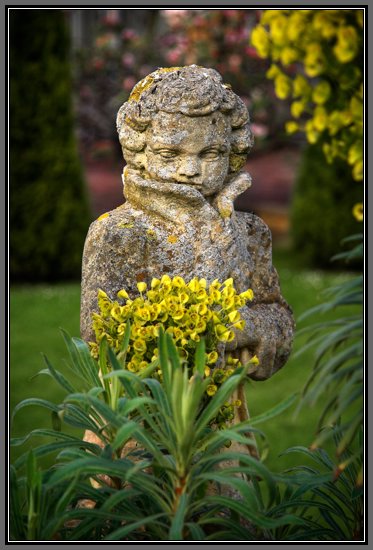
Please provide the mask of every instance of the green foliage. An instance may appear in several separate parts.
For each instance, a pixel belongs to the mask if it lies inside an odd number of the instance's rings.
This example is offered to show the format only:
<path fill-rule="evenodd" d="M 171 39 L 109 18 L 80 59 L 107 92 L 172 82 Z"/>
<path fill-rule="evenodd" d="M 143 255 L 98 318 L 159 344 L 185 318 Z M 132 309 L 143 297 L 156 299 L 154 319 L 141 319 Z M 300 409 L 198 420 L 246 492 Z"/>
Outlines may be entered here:
<path fill-rule="evenodd" d="M 301 319 L 316 315 L 321 316 L 330 309 L 338 310 L 342 307 L 354 308 L 349 314 L 341 315 L 334 321 L 320 321 L 303 328 L 303 333 L 310 334 L 308 343 L 300 352 L 304 351 L 309 346 L 317 346 L 314 369 L 305 387 L 302 405 L 310 406 L 320 399 L 324 399 L 323 410 L 318 423 L 318 435 L 310 448 L 317 448 L 337 433 L 340 437 L 335 451 L 339 462 L 338 471 L 342 472 L 350 462 L 362 462 L 362 449 L 360 435 L 364 420 L 363 392 L 364 388 L 364 368 L 363 347 L 364 339 L 363 299 L 364 295 L 363 276 L 359 275 L 351 280 L 328 290 L 328 301 L 307 311 Z M 348 238 L 348 242 L 359 242 L 352 250 L 339 254 L 334 257 L 348 261 L 363 257 L 363 235 L 359 234 Z M 362 469 L 356 476 L 356 484 L 362 486 Z M 352 449 L 356 449 L 355 454 L 351 454 Z M 355 314 L 356 307 L 360 308 Z"/>
<path fill-rule="evenodd" d="M 352 217 L 352 207 L 355 202 L 361 201 L 362 192 L 360 186 L 355 183 L 347 170 L 344 162 L 336 159 L 331 165 L 327 162 L 318 144 L 306 148 L 304 152 L 296 183 L 291 210 L 291 227 L 293 244 L 296 252 L 302 256 L 303 261 L 310 265 L 331 268 L 330 258 L 340 247 L 341 241 L 349 235 L 358 232 L 361 225 Z M 353 261 L 349 267 L 359 267 L 361 262 Z"/>
<path fill-rule="evenodd" d="M 29 437 L 44 435 L 52 440 L 19 457 L 11 468 L 12 492 L 11 524 L 12 540 L 216 540 L 229 538 L 249 540 L 255 538 L 250 525 L 255 524 L 255 529 L 279 527 L 289 522 L 302 523 L 290 514 L 282 514 L 275 518 L 268 517 L 266 508 L 273 501 L 275 486 L 273 477 L 261 462 L 248 455 L 235 452 L 220 452 L 232 440 L 247 444 L 254 444 L 246 432 L 256 430 L 245 423 L 236 425 L 225 431 L 214 431 L 209 428 L 209 421 L 246 375 L 246 368 L 241 368 L 221 386 L 206 408 L 202 407 L 202 398 L 208 380 L 203 380 L 198 368 L 190 379 L 181 364 L 170 336 L 161 332 L 159 343 L 160 364 L 164 375 L 164 383 L 124 370 L 118 362 L 114 351 L 107 350 L 114 371 L 98 378 L 99 366 L 90 355 L 88 346 L 81 340 L 64 336 L 70 353 L 73 382 L 69 382 L 47 361 L 46 372 L 68 393 L 60 406 L 40 399 L 24 400 L 15 409 L 14 414 L 31 405 L 39 405 L 51 412 L 54 418 L 54 430 L 36 430 L 24 438 L 16 438 L 12 443 L 20 446 Z M 97 445 L 61 432 L 62 423 L 93 431 L 103 444 Z M 105 379 L 119 380 L 126 394 L 112 406 L 113 402 L 105 384 Z M 54 467 L 44 472 L 37 468 L 36 458 L 61 450 Z M 260 477 L 268 488 L 267 497 L 257 500 L 255 486 L 240 476 L 256 479 Z M 227 498 L 220 490 L 230 485 L 240 499 Z M 218 464 L 228 459 L 238 466 L 219 469 Z M 94 508 L 84 507 L 83 498 L 93 501 Z M 137 441 L 138 447 L 125 447 L 129 440 Z M 94 490 L 90 482 L 93 477 L 100 486 Z M 100 478 L 103 473 L 112 483 Z"/>
<path fill-rule="evenodd" d="M 339 158 L 344 160 L 352 174 L 354 180 L 359 181 L 363 180 L 363 113 L 364 11 L 360 9 L 328 9 L 292 10 L 264 10 L 259 25 L 252 31 L 251 40 L 261 57 L 270 59 L 273 63 L 267 74 L 274 82 L 276 95 L 281 99 L 292 98 L 291 113 L 297 122 L 293 120 L 287 123 L 287 129 L 291 134 L 299 130 L 305 133 L 309 144 L 320 143 L 329 162 Z"/>
<path fill-rule="evenodd" d="M 245 376 L 245 368 L 241 368 L 220 387 L 207 408 L 201 408 L 204 385 L 200 364 L 190 379 L 180 363 L 171 337 L 161 332 L 159 342 L 159 361 L 165 374 L 163 383 L 123 369 L 112 350 L 107 350 L 113 371 L 101 377 L 97 376 L 99 365 L 90 356 L 88 346 L 81 340 L 63 335 L 70 354 L 71 382 L 63 376 L 47 361 L 47 368 L 43 373 L 53 377 L 67 395 L 59 406 L 45 400 L 26 400 L 18 405 L 14 413 L 36 403 L 51 412 L 54 419 L 54 430 L 36 430 L 24 438 L 15 438 L 13 445 L 22 445 L 28 437 L 47 436 L 52 440 L 19 457 L 11 468 L 11 540 L 111 540 L 134 541 L 175 540 L 230 541 L 361 540 L 361 492 L 354 484 L 354 464 L 350 463 L 335 477 L 335 466 L 325 452 L 308 450 L 300 447 L 287 451 L 301 453 L 316 463 L 315 467 L 300 467 L 280 475 L 271 473 L 258 459 L 224 448 L 230 440 L 252 445 L 248 432 L 255 432 L 263 417 L 232 426 L 228 431 L 214 431 L 209 428 L 209 420 Z M 98 445 L 64 433 L 61 426 L 65 424 L 92 430 L 103 444 Z M 121 382 L 126 395 L 113 403 L 105 380 Z M 42 471 L 36 459 L 57 451 L 59 455 L 51 468 Z M 291 405 L 291 398 L 263 416 L 269 418 Z M 232 459 L 231 467 L 219 468 L 219 463 Z M 138 447 L 126 446 L 129 440 L 137 441 Z M 226 496 L 227 486 L 237 497 Z"/>
<path fill-rule="evenodd" d="M 79 276 L 84 239 L 90 219 L 73 129 L 73 120 L 68 38 L 67 29 L 62 10 L 11 10 L 10 15 L 10 181 L 11 185 L 10 202 L 10 274 L 14 280 L 28 280 L 32 281 L 65 279 Z"/>

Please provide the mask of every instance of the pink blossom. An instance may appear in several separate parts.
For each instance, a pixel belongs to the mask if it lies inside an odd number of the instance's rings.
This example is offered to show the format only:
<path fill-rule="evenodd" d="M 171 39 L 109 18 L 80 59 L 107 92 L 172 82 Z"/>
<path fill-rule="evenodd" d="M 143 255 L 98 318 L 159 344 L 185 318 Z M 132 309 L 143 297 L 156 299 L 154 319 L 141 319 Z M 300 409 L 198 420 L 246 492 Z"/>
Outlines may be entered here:
<path fill-rule="evenodd" d="M 238 54 L 233 54 L 228 57 L 228 62 L 229 70 L 232 72 L 237 73 L 240 69 L 242 61 L 241 56 Z"/>
<path fill-rule="evenodd" d="M 123 40 L 129 40 L 127 41 L 135 40 L 138 36 L 135 30 L 129 28 L 123 30 L 122 35 Z"/>
<path fill-rule="evenodd" d="M 167 23 L 173 28 L 178 27 L 181 23 L 183 19 L 187 14 L 189 10 L 161 10 L 161 12 L 162 16 L 166 19 Z"/>
<path fill-rule="evenodd" d="M 123 87 L 126 91 L 130 91 L 134 87 L 136 83 L 136 78 L 135 80 L 134 76 L 127 76 L 123 81 Z"/>
<path fill-rule="evenodd" d="M 125 53 L 122 57 L 122 62 L 123 66 L 129 68 L 133 66 L 135 62 L 135 57 L 133 53 Z"/>
<path fill-rule="evenodd" d="M 178 63 L 181 59 L 182 52 L 178 49 L 174 49 L 166 53 L 166 58 L 169 63 L 174 64 Z"/>
<path fill-rule="evenodd" d="M 258 59 L 259 57 L 258 53 L 257 53 L 256 49 L 250 46 L 246 46 L 245 49 L 245 53 L 250 57 L 254 59 Z"/>
<path fill-rule="evenodd" d="M 239 15 L 239 10 L 223 10 L 223 14 L 228 18 L 232 18 L 236 19 Z"/>
<path fill-rule="evenodd" d="M 263 138 L 267 136 L 268 134 L 268 127 L 263 124 L 256 123 L 252 123 L 251 125 L 251 129 L 255 137 L 259 137 Z"/>
<path fill-rule="evenodd" d="M 92 61 L 93 68 L 97 70 L 98 70 L 102 69 L 104 65 L 104 61 L 100 58 L 94 58 Z"/>
<path fill-rule="evenodd" d="M 107 12 L 103 19 L 103 22 L 108 25 L 113 26 L 119 24 L 120 21 L 119 10 L 114 9 L 112 10 L 107 10 Z"/>

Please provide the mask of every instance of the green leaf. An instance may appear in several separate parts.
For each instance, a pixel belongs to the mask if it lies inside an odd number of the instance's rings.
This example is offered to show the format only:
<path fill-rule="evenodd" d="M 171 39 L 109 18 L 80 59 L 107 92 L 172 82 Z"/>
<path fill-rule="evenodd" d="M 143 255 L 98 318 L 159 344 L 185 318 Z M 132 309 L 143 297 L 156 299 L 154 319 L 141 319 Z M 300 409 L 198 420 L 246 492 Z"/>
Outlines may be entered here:
<path fill-rule="evenodd" d="M 183 493 L 179 498 L 177 508 L 171 523 L 169 534 L 169 540 L 173 540 L 177 541 L 180 540 L 184 540 L 183 533 L 185 518 L 188 506 L 189 499 L 187 494 Z"/>
<path fill-rule="evenodd" d="M 185 525 L 188 530 L 189 531 L 191 540 L 198 541 L 206 540 L 205 539 L 206 536 L 205 533 L 199 524 L 189 522 L 191 523 L 186 523 Z"/>
<path fill-rule="evenodd" d="M 205 351 L 206 347 L 204 338 L 202 338 L 198 343 L 196 348 L 195 357 L 195 366 L 194 370 L 198 372 L 202 378 L 204 376 L 205 366 Z"/>
<path fill-rule="evenodd" d="M 136 530 L 140 528 L 140 529 L 145 525 L 157 522 L 164 516 L 163 512 L 146 517 L 144 517 L 139 520 L 129 524 L 129 525 L 119 528 L 108 535 L 102 540 L 122 540 L 131 533 Z"/>
<path fill-rule="evenodd" d="M 47 365 L 48 369 L 48 370 L 53 378 L 57 381 L 57 383 L 69 393 L 72 393 L 76 390 L 64 376 L 63 374 L 56 370 L 50 362 L 45 354 L 42 354 L 43 358 Z"/>
<path fill-rule="evenodd" d="M 277 416 L 292 406 L 296 400 L 299 394 L 294 393 L 282 401 L 277 405 L 265 412 L 261 414 L 251 418 L 249 421 L 250 425 L 254 426 L 261 423 L 273 418 Z"/>
<path fill-rule="evenodd" d="M 39 446 L 33 450 L 35 457 L 39 457 L 48 455 L 62 449 L 66 449 L 67 445 L 66 441 L 58 441 L 60 442 L 51 443 Z M 27 454 L 22 454 L 14 463 L 14 467 L 17 469 L 21 468 L 27 460 Z M 70 441 L 68 445 L 71 447 L 89 447 L 82 441 L 80 441 Z"/>
<path fill-rule="evenodd" d="M 12 540 L 26 540 L 26 534 L 24 520 L 24 516 L 22 510 L 20 499 L 20 489 L 17 477 L 16 470 L 13 466 L 10 466 L 9 488 L 10 492 L 9 496 L 10 526 L 10 534 Z"/>
<path fill-rule="evenodd" d="M 155 400 L 149 397 L 137 397 L 130 399 L 126 399 L 125 403 L 120 407 L 119 411 L 122 416 L 127 416 L 134 411 L 139 409 L 143 409 L 144 405 L 156 404 Z"/>
<path fill-rule="evenodd" d="M 272 529 L 290 523 L 302 525 L 304 521 L 293 515 L 285 515 L 276 519 L 271 518 L 259 512 L 254 513 L 248 505 L 242 501 L 238 501 L 224 496 L 215 495 L 206 497 L 206 504 L 219 504 L 223 507 L 236 512 L 242 517 L 246 519 L 263 529 Z"/>
<path fill-rule="evenodd" d="M 126 355 L 130 339 L 131 329 L 131 324 L 129 320 L 127 320 L 126 327 L 124 334 L 124 335 L 120 350 L 120 356 L 125 362 L 126 356 Z"/>
<path fill-rule="evenodd" d="M 69 434 L 63 432 L 47 429 L 35 429 L 25 436 L 16 438 L 12 438 L 10 441 L 10 446 L 17 446 L 22 445 L 28 440 L 32 437 L 36 436 L 47 437 L 51 437 L 55 439 L 62 440 L 66 441 L 67 443 L 71 440 L 81 441 L 81 440 Z"/>
<path fill-rule="evenodd" d="M 221 407 L 229 398 L 237 387 L 242 381 L 246 375 L 247 369 L 246 367 L 241 367 L 236 370 L 234 374 L 227 379 L 220 387 L 201 414 L 195 424 L 195 436 L 200 437 L 201 432 L 207 427 L 209 423 L 216 415 Z"/>
<path fill-rule="evenodd" d="M 362 425 L 363 419 L 363 411 L 360 412 L 362 413 L 358 415 L 353 420 L 348 428 L 343 434 L 343 436 L 336 450 L 337 456 L 341 456 L 341 455 L 352 442 L 356 434 Z"/>
<path fill-rule="evenodd" d="M 74 337 L 73 336 L 72 342 L 75 347 L 77 351 L 77 357 L 83 367 L 83 365 L 89 377 L 90 383 L 94 386 L 100 387 L 102 384 L 101 380 L 98 374 L 99 369 L 98 365 L 92 357 L 89 348 L 87 344 L 84 340 Z"/>
<path fill-rule="evenodd" d="M 124 425 L 120 427 L 116 435 L 114 440 L 111 445 L 114 451 L 122 447 L 128 440 L 136 431 L 139 427 L 137 423 L 132 421 L 127 421 Z"/>
<path fill-rule="evenodd" d="M 171 379 L 170 364 L 168 354 L 167 343 L 166 336 L 161 326 L 158 339 L 158 345 L 160 366 L 163 376 L 163 382 L 165 389 L 165 391 L 168 396 L 171 395 L 172 388 L 171 387 Z"/>
<path fill-rule="evenodd" d="M 17 413 L 22 409 L 25 407 L 30 406 L 40 406 L 44 408 L 48 409 L 57 413 L 60 411 L 60 408 L 56 405 L 55 404 L 40 398 L 29 398 L 25 400 L 24 400 L 14 407 L 12 415 L 12 421 Z"/>

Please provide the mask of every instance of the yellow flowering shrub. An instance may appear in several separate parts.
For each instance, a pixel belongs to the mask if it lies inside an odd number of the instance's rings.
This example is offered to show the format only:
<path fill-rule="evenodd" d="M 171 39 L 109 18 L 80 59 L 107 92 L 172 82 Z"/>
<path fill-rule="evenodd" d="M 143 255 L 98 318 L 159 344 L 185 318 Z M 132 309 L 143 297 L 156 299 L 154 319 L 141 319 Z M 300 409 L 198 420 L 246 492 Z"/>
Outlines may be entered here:
<path fill-rule="evenodd" d="M 362 145 L 363 127 L 363 35 L 364 13 L 362 9 L 316 9 L 308 10 L 287 9 L 283 10 L 264 10 L 260 22 L 252 31 L 251 41 L 259 56 L 274 61 L 266 75 L 274 81 L 275 93 L 281 99 L 291 99 L 291 114 L 294 119 L 286 124 L 286 131 L 291 134 L 300 131 L 304 132 L 309 143 L 321 142 L 326 159 L 331 163 L 335 157 L 342 157 L 351 167 L 353 178 L 357 181 L 363 180 L 363 149 Z"/>
<path fill-rule="evenodd" d="M 194 367 L 195 352 L 197 344 L 203 337 L 205 341 L 205 375 L 212 380 L 206 391 L 207 400 L 215 394 L 218 389 L 240 364 L 238 359 L 229 356 L 224 363 L 220 349 L 235 338 L 235 330 L 242 330 L 245 323 L 238 310 L 254 297 L 251 288 L 241 293 L 236 293 L 232 277 L 221 283 L 216 279 L 209 286 L 204 278 L 194 278 L 187 283 L 179 276 L 172 278 L 165 274 L 161 279 L 153 278 L 149 288 L 145 282 L 137 283 L 139 295 L 132 300 L 124 288 L 117 293 L 118 300 L 111 300 L 104 291 L 99 290 L 98 297 L 99 313 L 94 313 L 92 326 L 95 334 L 96 342 L 90 342 L 91 355 L 98 359 L 100 343 L 105 338 L 110 347 L 119 355 L 121 350 L 127 326 L 130 322 L 129 340 L 124 367 L 132 372 L 140 373 L 149 367 L 158 357 L 158 339 L 160 327 L 172 337 L 182 362 L 192 371 Z M 239 401 L 225 404 L 214 421 L 218 426 L 223 426 L 226 421 L 232 420 L 234 415 L 233 408 L 240 405 Z M 158 367 L 152 375 L 162 380 L 162 370 Z M 251 362 L 257 362 L 255 355 Z"/>

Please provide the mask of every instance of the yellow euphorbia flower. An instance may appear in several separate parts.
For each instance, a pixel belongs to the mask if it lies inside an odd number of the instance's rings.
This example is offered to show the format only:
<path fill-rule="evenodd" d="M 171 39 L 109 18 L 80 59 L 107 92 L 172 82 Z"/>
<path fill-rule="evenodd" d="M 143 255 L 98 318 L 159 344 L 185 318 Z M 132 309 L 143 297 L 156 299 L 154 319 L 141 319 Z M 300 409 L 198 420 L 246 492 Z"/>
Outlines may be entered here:
<path fill-rule="evenodd" d="M 292 134 L 298 131 L 299 130 L 299 126 L 296 122 L 292 121 L 289 121 L 285 123 L 285 129 L 288 134 Z"/>
<path fill-rule="evenodd" d="M 315 103 L 320 104 L 324 104 L 329 98 L 331 94 L 331 88 L 330 83 L 325 80 L 323 80 L 317 84 L 314 89 L 312 94 L 312 98 Z"/>
<path fill-rule="evenodd" d="M 353 214 L 356 220 L 360 222 L 363 221 L 364 218 L 363 213 L 363 203 L 358 203 L 354 205 L 353 210 Z"/>
<path fill-rule="evenodd" d="M 253 293 L 252 289 L 247 289 L 247 290 L 241 293 L 240 294 L 240 298 L 242 298 L 246 301 L 252 301 L 254 297 L 254 293 Z"/>
<path fill-rule="evenodd" d="M 121 352 L 128 319 L 131 324 L 129 344 L 127 348 L 125 368 L 133 372 L 139 372 L 147 368 L 150 363 L 158 358 L 157 340 L 161 326 L 172 338 L 182 361 L 192 369 L 196 345 L 203 336 L 206 341 L 205 368 L 205 376 L 209 376 L 217 370 L 212 367 L 219 361 L 218 344 L 232 341 L 236 335 L 231 328 L 241 329 L 245 326 L 238 309 L 246 304 L 247 300 L 252 299 L 253 294 L 250 289 L 238 295 L 234 287 L 233 279 L 229 278 L 222 283 L 215 279 L 209 286 L 206 279 L 196 277 L 187 284 L 182 277 L 173 277 L 164 274 L 161 279 L 152 278 L 149 291 L 145 282 L 136 283 L 140 295 L 131 300 L 124 288 L 118 292 L 118 298 L 125 301 L 124 305 L 110 299 L 105 292 L 101 291 L 98 296 L 100 313 L 92 316 L 96 342 L 91 343 L 91 355 L 97 358 L 99 354 L 99 343 L 104 337 L 117 355 Z M 234 368 L 222 369 L 222 376 L 214 379 L 209 391 L 216 385 L 216 389 L 234 372 Z M 225 413 L 220 412 L 219 426 L 232 414 L 234 405 L 228 403 Z M 162 371 L 158 369 L 153 374 L 162 380 Z"/>
<path fill-rule="evenodd" d="M 279 74 L 274 80 L 275 88 L 275 92 L 278 98 L 281 99 L 285 99 L 290 95 L 292 88 L 290 79 L 285 75 L 283 74 Z"/>
<path fill-rule="evenodd" d="M 251 34 L 251 41 L 252 45 L 256 48 L 259 56 L 262 57 L 267 57 L 270 50 L 270 39 L 268 34 L 266 30 L 260 26 L 256 26 L 253 30 Z"/>
<path fill-rule="evenodd" d="M 239 312 L 237 311 L 233 311 L 229 313 L 228 312 L 228 317 L 230 322 L 233 323 L 235 323 L 239 321 L 241 317 Z"/>
<path fill-rule="evenodd" d="M 212 384 L 207 387 L 206 392 L 209 396 L 214 396 L 217 391 L 218 387 L 214 384 Z"/>
<path fill-rule="evenodd" d="M 137 287 L 140 293 L 141 293 L 145 292 L 147 288 L 147 284 L 144 282 L 138 282 L 137 285 Z"/>
<path fill-rule="evenodd" d="M 117 295 L 118 297 L 124 299 L 128 299 L 129 297 L 128 293 L 123 289 L 121 290 L 117 293 Z"/>

